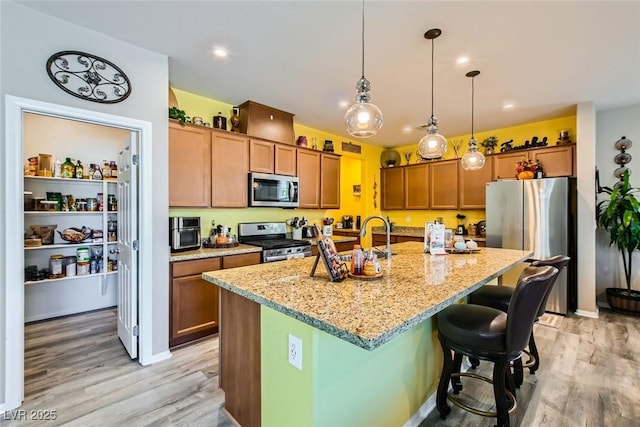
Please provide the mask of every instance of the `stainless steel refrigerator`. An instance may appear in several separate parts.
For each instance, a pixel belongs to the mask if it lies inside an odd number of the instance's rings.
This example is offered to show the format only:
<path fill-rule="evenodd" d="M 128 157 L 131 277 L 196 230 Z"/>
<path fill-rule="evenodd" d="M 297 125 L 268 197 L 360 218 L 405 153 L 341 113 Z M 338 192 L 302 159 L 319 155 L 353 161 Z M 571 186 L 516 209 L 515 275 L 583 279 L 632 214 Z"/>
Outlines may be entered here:
<path fill-rule="evenodd" d="M 531 261 L 562 254 L 572 257 L 568 267 L 560 274 L 547 303 L 546 310 L 555 313 L 565 314 L 569 311 L 575 311 L 577 304 L 577 294 L 575 269 L 576 261 L 576 188 L 575 178 L 551 178 L 489 182 L 486 189 L 486 246 L 490 247 L 529 250 L 534 251 Z M 514 286 L 521 271 L 528 264 L 524 264 L 503 275 L 503 283 Z"/>

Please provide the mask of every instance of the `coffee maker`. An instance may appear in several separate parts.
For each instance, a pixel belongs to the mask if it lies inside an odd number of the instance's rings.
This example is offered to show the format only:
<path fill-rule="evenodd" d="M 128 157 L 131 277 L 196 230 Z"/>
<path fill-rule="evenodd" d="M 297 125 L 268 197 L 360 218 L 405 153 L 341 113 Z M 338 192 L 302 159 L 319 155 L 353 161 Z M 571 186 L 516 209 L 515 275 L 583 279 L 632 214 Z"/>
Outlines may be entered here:
<path fill-rule="evenodd" d="M 344 229 L 352 229 L 353 227 L 353 217 L 350 215 L 344 215 L 342 219 L 342 225 Z"/>

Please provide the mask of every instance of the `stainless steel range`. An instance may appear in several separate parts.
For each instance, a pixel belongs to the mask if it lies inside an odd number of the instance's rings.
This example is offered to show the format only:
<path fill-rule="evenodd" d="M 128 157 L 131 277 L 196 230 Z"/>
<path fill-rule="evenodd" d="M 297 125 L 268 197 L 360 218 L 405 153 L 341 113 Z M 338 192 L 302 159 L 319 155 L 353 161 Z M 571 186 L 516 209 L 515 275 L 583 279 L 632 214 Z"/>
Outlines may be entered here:
<path fill-rule="evenodd" d="M 262 247 L 262 262 L 264 263 L 302 257 L 311 256 L 311 244 L 305 240 L 300 240 L 290 239 L 286 237 L 286 224 L 283 222 L 259 222 L 257 223 L 240 223 L 238 226 L 238 238 L 241 243 Z"/>

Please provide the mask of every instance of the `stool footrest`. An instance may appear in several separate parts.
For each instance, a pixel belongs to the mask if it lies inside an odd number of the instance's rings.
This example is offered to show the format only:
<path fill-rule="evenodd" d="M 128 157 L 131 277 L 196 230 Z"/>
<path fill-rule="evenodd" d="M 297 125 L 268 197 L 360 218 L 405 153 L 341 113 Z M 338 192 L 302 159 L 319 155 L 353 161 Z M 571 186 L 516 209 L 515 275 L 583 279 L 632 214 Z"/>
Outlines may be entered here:
<path fill-rule="evenodd" d="M 447 393 L 447 399 L 457 406 L 468 412 L 485 417 L 497 417 L 497 412 L 484 411 L 467 405 L 457 398 Z M 466 372 L 459 373 L 453 373 L 450 377 L 468 377 L 481 380 L 491 384 L 493 384 L 493 380 L 484 376 Z M 512 413 L 516 409 L 517 405 L 516 398 L 509 390 L 505 390 L 507 399 L 510 401 L 510 406 L 507 412 Z"/>

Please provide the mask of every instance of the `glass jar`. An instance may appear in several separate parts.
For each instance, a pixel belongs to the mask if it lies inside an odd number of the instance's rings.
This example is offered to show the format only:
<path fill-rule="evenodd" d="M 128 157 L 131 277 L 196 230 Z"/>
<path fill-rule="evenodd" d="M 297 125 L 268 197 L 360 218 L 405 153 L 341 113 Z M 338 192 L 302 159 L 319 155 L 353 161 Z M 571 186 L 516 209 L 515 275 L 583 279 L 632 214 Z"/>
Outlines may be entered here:
<path fill-rule="evenodd" d="M 49 277 L 52 279 L 55 279 L 64 277 L 63 270 L 63 255 L 55 254 L 57 255 L 51 255 L 49 264 L 50 266 L 50 273 Z"/>

